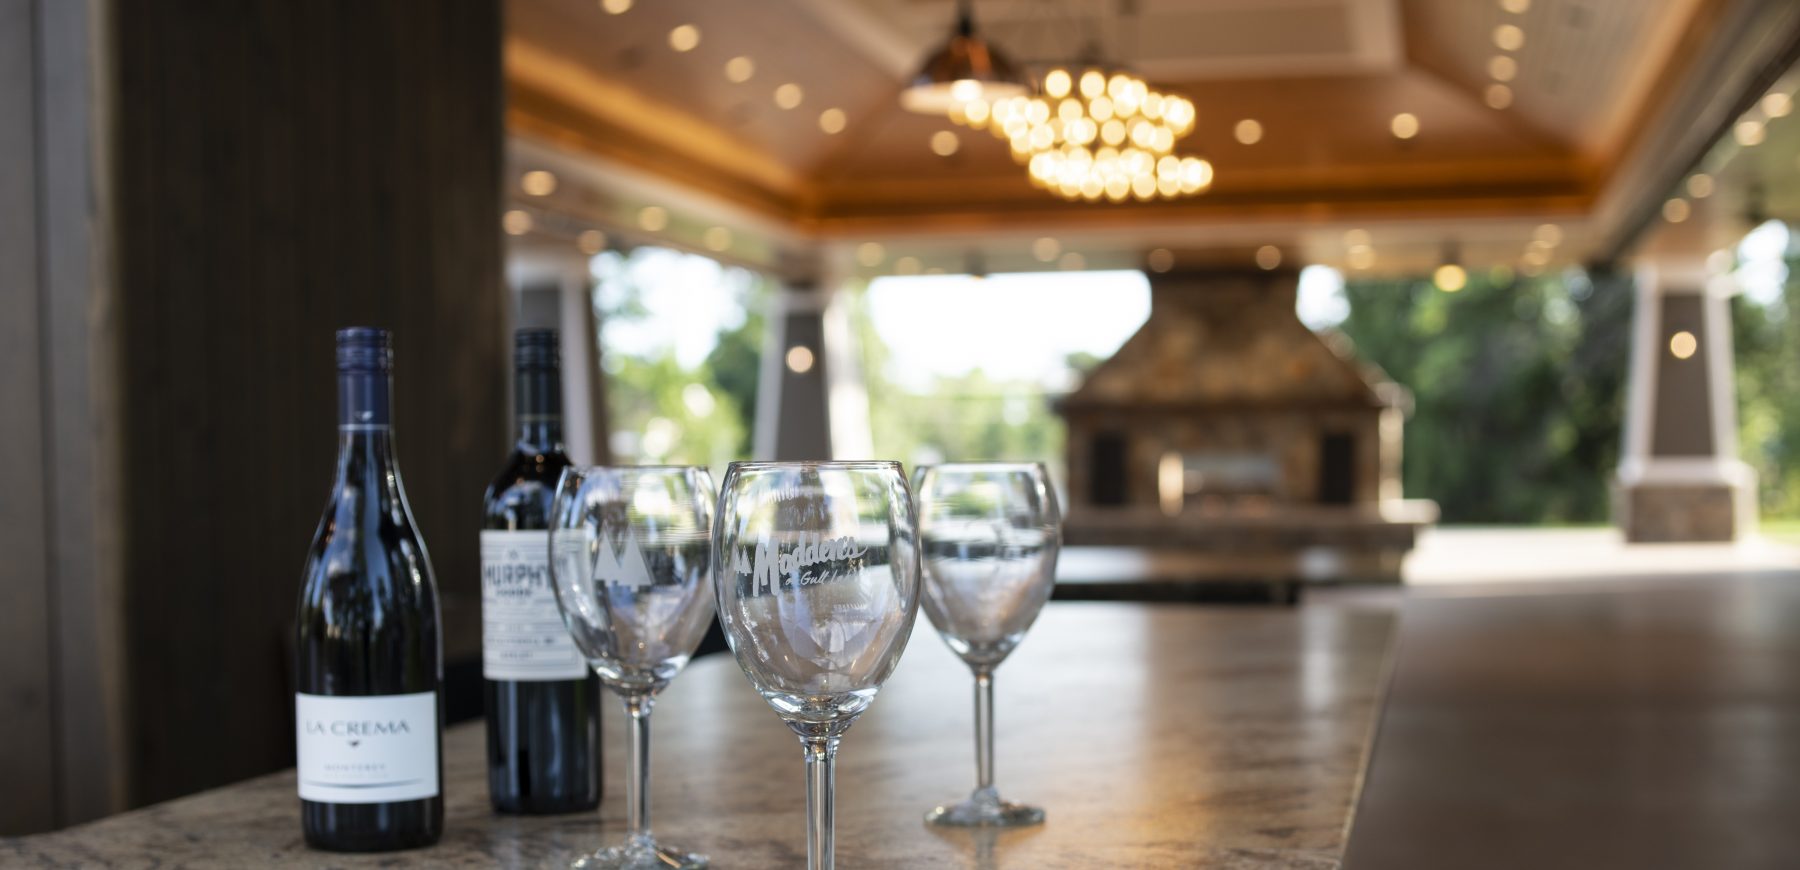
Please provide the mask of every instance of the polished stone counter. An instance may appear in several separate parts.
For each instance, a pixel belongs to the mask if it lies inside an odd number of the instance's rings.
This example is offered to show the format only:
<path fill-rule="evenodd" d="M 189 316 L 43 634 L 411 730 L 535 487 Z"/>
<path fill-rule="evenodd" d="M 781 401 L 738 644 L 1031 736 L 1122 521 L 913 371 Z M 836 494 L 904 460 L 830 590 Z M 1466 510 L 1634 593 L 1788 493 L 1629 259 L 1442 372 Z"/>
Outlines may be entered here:
<path fill-rule="evenodd" d="M 1046 825 L 995 835 L 931 829 L 920 818 L 933 805 L 963 796 L 974 783 L 971 679 L 922 615 L 905 658 L 873 706 L 844 740 L 838 771 L 837 856 L 843 867 L 1150 868 L 1336 868 L 1344 851 L 1347 825 L 1364 766 L 1394 624 L 1391 613 L 1334 607 L 1275 609 L 1053 603 L 997 679 L 997 780 L 1003 794 L 1045 807 Z M 608 697 L 605 798 L 600 815 L 525 818 L 494 815 L 486 798 L 481 724 L 454 727 L 446 737 L 446 835 L 434 849 L 363 856 L 311 852 L 303 845 L 291 770 L 54 833 L 0 841 L 0 867 L 552 867 L 623 835 L 622 717 Z M 653 826 L 660 839 L 709 855 L 721 869 L 805 866 L 805 794 L 800 746 L 724 655 L 700 659 L 675 681 L 655 710 L 653 744 Z"/>

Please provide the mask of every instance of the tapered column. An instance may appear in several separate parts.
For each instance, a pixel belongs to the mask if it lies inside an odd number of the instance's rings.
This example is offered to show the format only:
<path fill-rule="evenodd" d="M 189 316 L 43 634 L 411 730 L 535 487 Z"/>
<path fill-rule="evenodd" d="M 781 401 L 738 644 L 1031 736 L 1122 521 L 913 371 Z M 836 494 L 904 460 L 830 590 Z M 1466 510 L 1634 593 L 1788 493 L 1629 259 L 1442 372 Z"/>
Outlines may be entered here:
<path fill-rule="evenodd" d="M 1624 454 L 1618 472 L 1615 514 L 1628 541 L 1730 541 L 1754 525 L 1754 472 L 1738 458 L 1729 299 L 1736 289 L 1728 276 L 1710 275 L 1701 260 L 1660 260 L 1642 265 L 1638 274 Z"/>
<path fill-rule="evenodd" d="M 769 311 L 759 381 L 754 452 L 759 459 L 804 460 L 871 458 L 868 406 L 860 369 L 858 351 L 845 306 L 849 302 L 835 291 L 843 284 L 838 278 L 789 278 Z"/>

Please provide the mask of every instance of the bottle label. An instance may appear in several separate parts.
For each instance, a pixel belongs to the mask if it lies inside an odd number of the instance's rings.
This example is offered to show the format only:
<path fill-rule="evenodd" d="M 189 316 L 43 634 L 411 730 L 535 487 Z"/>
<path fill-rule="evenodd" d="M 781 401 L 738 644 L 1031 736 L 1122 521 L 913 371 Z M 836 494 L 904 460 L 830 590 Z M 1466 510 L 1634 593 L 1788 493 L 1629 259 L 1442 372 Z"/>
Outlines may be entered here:
<path fill-rule="evenodd" d="M 589 666 L 576 647 L 562 617 L 551 583 L 547 531 L 482 530 L 481 534 L 484 677 L 493 681 L 561 681 L 584 678 Z"/>
<path fill-rule="evenodd" d="M 413 694 L 376 696 L 330 696 L 296 693 L 298 794 L 304 800 L 344 804 L 387 803 L 439 796 L 439 717 L 436 691 Z"/>

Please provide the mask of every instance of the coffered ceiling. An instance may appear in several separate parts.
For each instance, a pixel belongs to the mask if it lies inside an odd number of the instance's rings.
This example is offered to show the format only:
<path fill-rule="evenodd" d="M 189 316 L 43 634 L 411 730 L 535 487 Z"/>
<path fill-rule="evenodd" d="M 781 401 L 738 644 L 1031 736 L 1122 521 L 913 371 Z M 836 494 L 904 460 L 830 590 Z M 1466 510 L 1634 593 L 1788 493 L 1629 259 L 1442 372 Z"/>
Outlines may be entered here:
<path fill-rule="evenodd" d="M 981 31 L 1022 63 L 1048 63 L 1093 52 L 1195 102 L 1200 121 L 1179 150 L 1206 156 L 1217 168 L 1212 190 L 1198 197 L 1152 203 L 1067 203 L 1032 187 L 999 138 L 900 109 L 897 96 L 910 72 L 947 32 L 956 6 L 948 0 L 611 0 L 617 15 L 595 0 L 511 0 L 508 5 L 509 130 L 535 159 L 579 162 L 689 193 L 766 230 L 769 239 L 902 240 L 952 251 L 1052 233 L 1130 252 L 1157 245 L 1251 250 L 1265 242 L 1306 249 L 1316 262 L 1342 258 L 1344 229 L 1362 226 L 1413 243 L 1428 261 L 1449 241 L 1501 260 L 1515 257 L 1536 226 L 1557 221 L 1568 241 L 1557 256 L 1576 261 L 1605 233 L 1589 225 L 1590 213 L 1633 149 L 1642 149 L 1677 80 L 1708 54 L 1720 17 L 1750 0 L 992 0 L 974 6 Z M 1401 140 L 1389 126 L 1400 112 L 1418 118 L 1418 135 Z M 697 30 L 697 44 L 678 51 L 670 35 L 684 25 Z M 1262 135 L 1251 143 L 1234 133 L 1244 119 L 1257 121 Z M 954 133 L 955 151 L 931 147 L 934 133 Z"/>

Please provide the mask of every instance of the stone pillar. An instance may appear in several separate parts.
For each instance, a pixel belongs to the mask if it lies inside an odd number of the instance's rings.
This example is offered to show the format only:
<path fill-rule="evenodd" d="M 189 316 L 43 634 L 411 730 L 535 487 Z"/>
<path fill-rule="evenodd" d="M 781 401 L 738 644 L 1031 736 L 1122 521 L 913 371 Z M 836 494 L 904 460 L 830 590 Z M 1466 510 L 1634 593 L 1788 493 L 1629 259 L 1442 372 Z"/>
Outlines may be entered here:
<path fill-rule="evenodd" d="M 1670 259 L 1647 263 L 1638 270 L 1624 453 L 1618 470 L 1614 512 L 1628 542 L 1730 541 L 1754 526 L 1754 472 L 1738 459 L 1729 300 L 1736 290 L 1728 277 L 1709 275 L 1702 261 Z"/>
<path fill-rule="evenodd" d="M 840 258 L 824 257 L 789 278 L 769 311 L 762 355 L 755 425 L 754 456 L 768 460 L 870 459 L 872 452 L 866 393 L 861 376 L 858 350 L 845 307 L 850 302 L 839 291 L 848 272 Z"/>
<path fill-rule="evenodd" d="M 610 458 L 604 379 L 599 365 L 598 326 L 593 303 L 590 257 L 559 239 L 519 242 L 508 253 L 506 275 L 513 297 L 511 328 L 554 328 L 559 330 L 562 367 L 565 448 L 572 461 L 582 464 L 605 464 Z"/>

